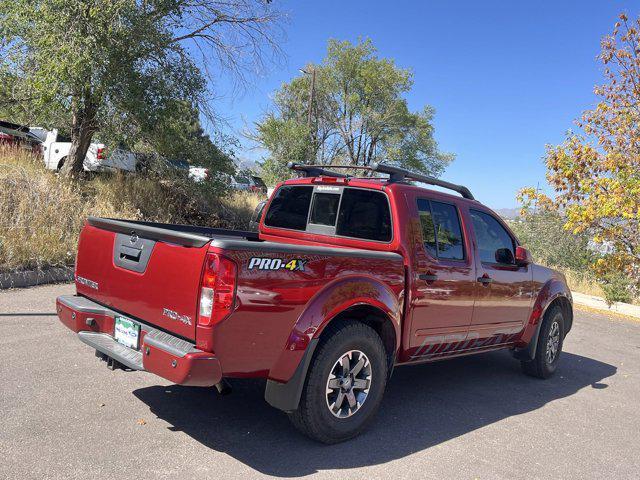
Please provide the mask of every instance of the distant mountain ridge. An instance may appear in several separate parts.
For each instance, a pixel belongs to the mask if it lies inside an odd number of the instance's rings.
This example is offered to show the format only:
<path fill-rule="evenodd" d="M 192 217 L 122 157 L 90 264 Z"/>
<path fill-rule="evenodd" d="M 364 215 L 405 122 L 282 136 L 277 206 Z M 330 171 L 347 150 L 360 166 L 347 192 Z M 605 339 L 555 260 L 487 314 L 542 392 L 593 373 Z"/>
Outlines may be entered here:
<path fill-rule="evenodd" d="M 520 209 L 518 208 L 503 208 L 499 209 L 495 209 L 494 211 L 503 218 L 505 219 L 509 219 L 509 220 L 517 218 L 521 215 L 519 215 Z"/>

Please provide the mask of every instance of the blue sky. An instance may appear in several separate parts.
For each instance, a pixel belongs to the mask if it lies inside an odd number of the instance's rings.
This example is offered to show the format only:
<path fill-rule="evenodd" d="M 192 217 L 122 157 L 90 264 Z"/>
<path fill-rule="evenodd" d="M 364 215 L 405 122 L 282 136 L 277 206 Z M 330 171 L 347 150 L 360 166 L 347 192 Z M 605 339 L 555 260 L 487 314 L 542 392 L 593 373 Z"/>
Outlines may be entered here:
<path fill-rule="evenodd" d="M 594 104 L 593 86 L 602 81 L 601 67 L 596 61 L 601 37 L 611 31 L 619 13 L 624 12 L 635 18 L 640 12 L 639 3 L 628 1 L 541 1 L 531 2 L 423 1 L 273 1 L 289 14 L 289 23 L 285 25 L 284 61 L 260 76 L 254 77 L 245 92 L 238 96 L 227 95 L 218 102 L 218 107 L 236 133 L 253 124 L 270 106 L 270 97 L 281 83 L 299 74 L 297 70 L 308 62 L 319 62 L 324 56 L 328 38 L 356 40 L 360 37 L 370 37 L 382 56 L 394 58 L 399 66 L 413 69 L 415 86 L 407 98 L 411 109 L 418 110 L 426 103 L 436 108 L 435 135 L 442 151 L 455 152 L 457 157 L 442 178 L 467 185 L 479 200 L 494 208 L 516 207 L 516 190 L 527 185 L 546 187 L 543 159 L 545 144 L 558 144 L 580 113 Z M 239 156 L 260 159 L 260 151 L 241 151 Z"/>

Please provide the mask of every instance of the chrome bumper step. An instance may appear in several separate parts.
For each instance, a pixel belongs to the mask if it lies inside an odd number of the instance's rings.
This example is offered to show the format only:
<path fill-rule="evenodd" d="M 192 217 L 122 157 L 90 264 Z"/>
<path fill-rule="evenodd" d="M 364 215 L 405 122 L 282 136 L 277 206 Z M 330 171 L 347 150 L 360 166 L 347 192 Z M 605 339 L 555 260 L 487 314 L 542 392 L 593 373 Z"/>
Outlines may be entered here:
<path fill-rule="evenodd" d="M 134 370 L 144 370 L 143 363 L 142 352 L 125 346 L 120 344 L 110 334 L 82 331 L 77 333 L 81 341 L 102 353 L 116 360 L 126 366 Z"/>

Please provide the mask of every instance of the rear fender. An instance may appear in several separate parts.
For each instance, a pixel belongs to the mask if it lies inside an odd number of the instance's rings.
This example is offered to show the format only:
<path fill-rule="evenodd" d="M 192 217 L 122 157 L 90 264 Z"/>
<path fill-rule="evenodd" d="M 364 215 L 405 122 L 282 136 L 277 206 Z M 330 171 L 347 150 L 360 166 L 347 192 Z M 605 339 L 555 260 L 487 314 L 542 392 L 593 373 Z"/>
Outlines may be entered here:
<path fill-rule="evenodd" d="M 339 314 L 350 308 L 361 305 L 371 306 L 381 311 L 391 319 L 396 336 L 396 350 L 401 339 L 400 325 L 402 310 L 402 305 L 396 295 L 385 285 L 374 278 L 363 276 L 342 277 L 330 283 L 317 293 L 310 301 L 294 325 L 283 351 L 275 365 L 270 371 L 269 378 L 279 381 L 286 381 L 290 378 L 300 361 L 312 338 L 318 338 L 326 326 Z"/>
<path fill-rule="evenodd" d="M 320 335 L 327 325 L 341 313 L 351 308 L 362 305 L 373 307 L 384 313 L 390 320 L 395 331 L 397 351 L 401 337 L 400 325 L 402 310 L 402 304 L 394 293 L 382 283 L 370 277 L 362 276 L 350 276 L 330 283 L 313 297 L 294 325 L 283 351 L 270 371 L 265 397 L 269 404 L 286 411 L 296 410 L 299 401 L 307 370 Z"/>

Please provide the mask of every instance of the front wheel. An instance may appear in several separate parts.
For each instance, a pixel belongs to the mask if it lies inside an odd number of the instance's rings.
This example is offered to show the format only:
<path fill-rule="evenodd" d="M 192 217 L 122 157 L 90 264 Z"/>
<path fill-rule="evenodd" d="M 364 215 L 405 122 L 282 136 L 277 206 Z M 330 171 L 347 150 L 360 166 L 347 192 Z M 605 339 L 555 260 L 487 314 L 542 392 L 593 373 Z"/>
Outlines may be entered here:
<path fill-rule="evenodd" d="M 330 330 L 326 331 L 310 366 L 298 409 L 289 414 L 291 421 L 303 433 L 313 439 L 328 444 L 341 442 L 359 434 L 373 418 L 380 405 L 386 385 L 388 369 L 385 349 L 379 336 L 370 326 L 354 321 L 344 321 L 335 327 L 329 326 Z"/>
<path fill-rule="evenodd" d="M 553 306 L 546 314 L 542 324 L 536 350 L 536 354 L 533 360 L 521 362 L 523 372 L 531 376 L 545 379 L 551 377 L 556 371 L 562 349 L 564 336 L 564 316 L 562 310 L 559 306 Z"/>

